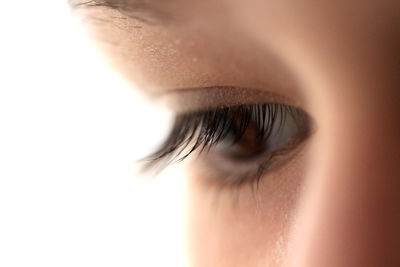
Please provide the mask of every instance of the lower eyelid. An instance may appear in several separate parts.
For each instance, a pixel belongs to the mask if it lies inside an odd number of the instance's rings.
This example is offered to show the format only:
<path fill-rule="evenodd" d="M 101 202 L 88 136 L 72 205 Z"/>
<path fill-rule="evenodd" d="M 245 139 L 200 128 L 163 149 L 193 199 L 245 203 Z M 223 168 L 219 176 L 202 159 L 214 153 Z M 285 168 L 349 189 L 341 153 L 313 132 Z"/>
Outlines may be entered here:
<path fill-rule="evenodd" d="M 230 162 L 222 157 L 214 154 L 211 149 L 209 153 L 199 155 L 200 164 L 195 166 L 203 169 L 203 171 L 206 175 L 205 179 L 208 184 L 214 185 L 216 184 L 222 186 L 238 186 L 244 184 L 258 183 L 262 179 L 278 171 L 287 164 L 290 164 L 291 160 L 298 155 L 305 145 L 304 139 L 307 137 L 305 135 L 297 140 L 293 140 L 291 144 L 284 148 L 269 154 L 261 156 L 259 159 L 255 159 L 251 162 L 244 163 Z"/>

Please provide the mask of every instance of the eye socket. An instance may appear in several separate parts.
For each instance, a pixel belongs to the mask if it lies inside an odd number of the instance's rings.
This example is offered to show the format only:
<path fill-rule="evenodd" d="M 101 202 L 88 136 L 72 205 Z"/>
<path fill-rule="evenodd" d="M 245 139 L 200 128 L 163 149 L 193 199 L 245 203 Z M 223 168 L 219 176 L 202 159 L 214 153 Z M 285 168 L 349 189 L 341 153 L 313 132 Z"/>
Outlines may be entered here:
<path fill-rule="evenodd" d="M 162 169 L 171 163 L 182 161 L 195 151 L 199 152 L 210 170 L 215 173 L 215 181 L 224 184 L 241 184 L 247 181 L 253 181 L 259 179 L 265 171 L 268 171 L 277 155 L 283 155 L 291 151 L 307 137 L 310 131 L 310 121 L 308 115 L 301 109 L 282 104 L 255 104 L 251 105 L 241 105 L 230 107 L 222 107 L 179 114 L 175 117 L 175 123 L 168 138 L 159 150 L 148 157 L 145 169 L 152 168 Z"/>

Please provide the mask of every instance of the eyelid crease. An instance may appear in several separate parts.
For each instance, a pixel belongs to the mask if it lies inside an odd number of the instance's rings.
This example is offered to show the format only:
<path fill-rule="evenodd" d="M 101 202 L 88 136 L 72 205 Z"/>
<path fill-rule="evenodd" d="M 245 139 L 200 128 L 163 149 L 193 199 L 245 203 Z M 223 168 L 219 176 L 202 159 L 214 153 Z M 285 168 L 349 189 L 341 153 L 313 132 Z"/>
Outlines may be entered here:
<path fill-rule="evenodd" d="M 231 86 L 213 86 L 209 87 L 176 89 L 167 90 L 161 93 L 155 93 L 152 95 L 153 99 L 157 100 L 164 104 L 169 108 L 179 113 L 196 111 L 200 109 L 205 109 L 221 107 L 229 107 L 234 106 L 256 104 L 273 103 L 277 103 L 296 107 L 300 107 L 304 106 L 301 100 L 290 98 L 261 89 L 247 88 Z"/>

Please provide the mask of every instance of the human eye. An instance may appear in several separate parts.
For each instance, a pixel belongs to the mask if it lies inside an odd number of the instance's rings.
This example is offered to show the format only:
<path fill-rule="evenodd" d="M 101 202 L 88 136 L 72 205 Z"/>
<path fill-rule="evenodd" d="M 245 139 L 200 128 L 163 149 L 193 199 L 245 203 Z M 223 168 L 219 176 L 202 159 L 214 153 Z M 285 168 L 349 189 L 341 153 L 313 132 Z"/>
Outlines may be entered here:
<path fill-rule="evenodd" d="M 158 172 L 172 163 L 184 161 L 188 170 L 189 182 L 205 181 L 209 184 L 220 185 L 224 187 L 248 184 L 256 184 L 260 181 L 267 181 L 267 176 L 272 178 L 280 176 L 284 179 L 301 179 L 299 170 L 305 166 L 301 161 L 304 157 L 295 157 L 302 148 L 311 132 L 312 121 L 305 110 L 309 110 L 301 88 L 302 84 L 298 81 L 294 72 L 278 55 L 261 45 L 258 41 L 245 36 L 237 40 L 235 31 L 218 34 L 201 24 L 171 24 L 167 27 L 157 24 L 151 26 L 134 20 L 124 25 L 131 20 L 127 19 L 120 22 L 126 32 L 115 34 L 120 31 L 119 26 L 110 34 L 118 45 L 106 45 L 118 67 L 135 86 L 154 100 L 158 94 L 167 94 L 171 91 L 175 92 L 173 98 L 180 98 L 185 95 L 174 110 L 176 116 L 169 135 L 158 149 L 145 158 L 144 169 Z M 299 164 L 290 163 L 293 159 L 299 159 Z M 288 180 L 288 185 L 299 184 Z M 200 187 L 196 185 L 190 185 L 192 189 Z M 106 28 L 100 32 L 110 32 Z M 197 92 L 187 94 L 188 90 Z M 286 166 L 291 168 L 280 168 Z"/>
<path fill-rule="evenodd" d="M 207 174 L 205 178 L 209 183 L 224 186 L 238 186 L 246 184 L 257 184 L 265 174 L 287 163 L 300 147 L 303 142 L 311 134 L 311 119 L 303 109 L 292 105 L 276 102 L 256 102 L 241 104 L 237 103 L 223 104 L 205 107 L 197 107 L 189 111 L 177 112 L 169 135 L 159 149 L 146 158 L 146 169 L 162 169 L 172 163 L 183 161 L 195 154 L 196 160 L 201 162 L 201 167 L 207 169 Z"/>

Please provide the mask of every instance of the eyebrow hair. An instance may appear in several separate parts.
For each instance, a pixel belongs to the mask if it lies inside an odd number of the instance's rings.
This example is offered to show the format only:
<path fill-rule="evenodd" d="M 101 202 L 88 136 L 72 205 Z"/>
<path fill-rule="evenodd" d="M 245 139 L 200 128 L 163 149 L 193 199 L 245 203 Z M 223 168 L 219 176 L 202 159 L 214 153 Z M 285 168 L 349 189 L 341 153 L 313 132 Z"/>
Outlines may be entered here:
<path fill-rule="evenodd" d="M 67 0 L 69 5 L 74 9 L 87 8 L 96 8 L 103 7 L 112 9 L 117 11 L 126 16 L 139 21 L 149 24 L 153 25 L 161 22 L 164 24 L 168 23 L 171 19 L 171 15 L 164 10 L 161 9 L 160 6 L 156 6 L 156 1 L 136 0 Z"/>

